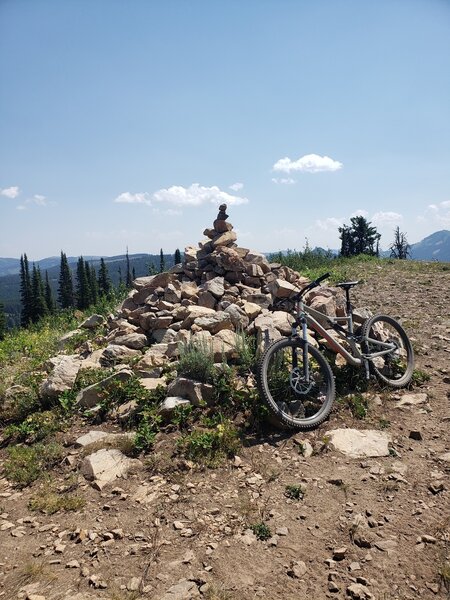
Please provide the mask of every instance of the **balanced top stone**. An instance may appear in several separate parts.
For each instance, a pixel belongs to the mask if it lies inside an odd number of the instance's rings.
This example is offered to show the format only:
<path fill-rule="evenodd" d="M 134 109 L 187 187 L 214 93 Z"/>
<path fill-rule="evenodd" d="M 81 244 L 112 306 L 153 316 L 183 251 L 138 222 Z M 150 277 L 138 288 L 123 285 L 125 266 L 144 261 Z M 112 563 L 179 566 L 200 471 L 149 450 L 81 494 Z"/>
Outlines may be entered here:
<path fill-rule="evenodd" d="M 225 204 L 221 204 L 219 207 L 219 214 L 218 212 L 217 220 L 224 221 L 228 218 L 228 215 L 226 213 L 227 205 Z"/>

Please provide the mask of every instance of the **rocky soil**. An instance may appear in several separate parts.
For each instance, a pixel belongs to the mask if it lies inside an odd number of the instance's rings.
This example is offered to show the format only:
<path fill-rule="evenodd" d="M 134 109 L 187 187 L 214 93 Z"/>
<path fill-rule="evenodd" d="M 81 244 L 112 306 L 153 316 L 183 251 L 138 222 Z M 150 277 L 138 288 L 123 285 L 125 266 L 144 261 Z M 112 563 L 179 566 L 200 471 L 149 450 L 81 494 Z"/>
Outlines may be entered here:
<path fill-rule="evenodd" d="M 449 425 L 450 281 L 449 272 L 395 271 L 395 265 L 368 267 L 367 282 L 355 289 L 356 304 L 399 318 L 414 341 L 417 367 L 430 375 L 430 381 L 412 390 L 393 391 L 376 389 L 368 395 L 369 409 L 365 419 L 354 419 L 346 404 L 338 401 L 328 421 L 310 433 L 281 432 L 274 429 L 261 436 L 248 436 L 235 458 L 214 469 L 200 468 L 189 462 L 172 459 L 175 431 L 159 434 L 153 453 L 130 461 L 123 470 L 118 459 L 115 482 L 101 484 L 101 474 L 94 478 L 86 459 L 86 440 L 78 440 L 91 429 L 110 434 L 119 433 L 119 427 L 108 423 L 88 429 L 81 421 L 64 434 L 68 457 L 52 472 L 53 484 L 61 491 L 73 489 L 87 501 L 80 511 L 47 515 L 29 510 L 29 501 L 46 493 L 45 481 L 19 491 L 4 478 L 0 480 L 0 598 L 38 600 L 134 599 L 179 600 L 201 597 L 212 600 L 287 599 L 423 599 L 447 597 L 450 581 L 450 514 L 449 491 L 450 453 Z M 265 540 L 258 539 L 250 526 L 260 523 L 267 525 Z M 356 442 L 336 432 L 358 435 Z M 257 270 L 251 277 L 264 276 Z"/>

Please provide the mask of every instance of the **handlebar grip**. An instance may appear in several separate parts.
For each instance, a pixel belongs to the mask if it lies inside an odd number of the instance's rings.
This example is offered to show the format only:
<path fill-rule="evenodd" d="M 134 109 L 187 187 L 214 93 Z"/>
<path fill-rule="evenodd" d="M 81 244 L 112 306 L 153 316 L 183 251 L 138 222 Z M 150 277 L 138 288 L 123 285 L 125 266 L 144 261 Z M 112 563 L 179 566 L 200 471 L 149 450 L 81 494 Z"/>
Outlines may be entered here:
<path fill-rule="evenodd" d="M 318 284 L 324 280 L 330 277 L 330 273 L 328 272 L 326 273 L 315 280 L 315 283 Z"/>

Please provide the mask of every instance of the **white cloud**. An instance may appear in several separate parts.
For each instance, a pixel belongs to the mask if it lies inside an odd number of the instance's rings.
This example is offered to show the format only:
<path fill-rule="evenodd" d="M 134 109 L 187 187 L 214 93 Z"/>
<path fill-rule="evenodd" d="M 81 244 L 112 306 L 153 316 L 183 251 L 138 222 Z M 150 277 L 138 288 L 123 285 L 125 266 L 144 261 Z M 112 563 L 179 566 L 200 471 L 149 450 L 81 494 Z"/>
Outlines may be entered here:
<path fill-rule="evenodd" d="M 352 218 L 357 216 L 361 216 L 365 218 L 367 218 L 369 215 L 368 211 L 367 211 L 363 209 L 357 209 L 357 210 L 352 213 L 351 213 L 349 218 Z"/>
<path fill-rule="evenodd" d="M 289 178 L 272 178 L 271 181 L 276 184 L 291 185 L 296 183 L 296 182 L 293 178 L 287 177 Z"/>
<path fill-rule="evenodd" d="M 305 155 L 296 160 L 292 160 L 287 157 L 278 160 L 273 166 L 273 170 L 287 173 L 291 173 L 293 171 L 306 172 L 313 173 L 327 171 L 336 171 L 342 168 L 343 164 L 327 156 L 322 156 L 315 154 L 308 154 L 310 155 Z"/>
<path fill-rule="evenodd" d="M 173 204 L 177 206 L 198 206 L 206 204 L 218 204 L 225 203 L 229 205 L 237 205 L 247 203 L 248 199 L 243 197 L 231 195 L 221 190 L 216 186 L 206 187 L 195 183 L 188 187 L 175 186 L 165 189 L 160 189 L 152 195 L 152 201 Z"/>
<path fill-rule="evenodd" d="M 437 204 L 430 204 L 427 208 L 424 214 L 417 217 L 417 221 L 423 223 L 428 223 L 438 227 L 450 228 L 450 201 L 443 201 Z"/>
<path fill-rule="evenodd" d="M 229 190 L 230 189 L 234 191 L 238 191 L 241 190 L 244 186 L 245 185 L 241 182 L 237 182 L 229 186 Z"/>
<path fill-rule="evenodd" d="M 147 192 L 136 193 L 124 192 L 115 198 L 114 202 L 119 203 L 132 203 L 151 204 L 150 198 Z"/>
<path fill-rule="evenodd" d="M 22 205 L 17 205 L 16 208 L 18 210 L 26 210 L 26 206 Z"/>
<path fill-rule="evenodd" d="M 345 220 L 343 217 L 330 217 L 323 220 L 316 220 L 315 225 L 323 231 L 333 231 L 333 232 L 338 230 L 338 228 L 342 226 Z"/>
<path fill-rule="evenodd" d="M 178 186 L 173 186 L 158 190 L 152 194 L 145 192 L 136 193 L 124 192 L 115 198 L 114 202 L 119 203 L 129 203 L 146 204 L 152 206 L 159 203 L 173 205 L 178 207 L 189 206 L 199 206 L 207 204 L 214 204 L 218 205 L 222 203 L 229 205 L 236 205 L 248 203 L 248 198 L 230 194 L 215 186 L 208 187 L 195 183 L 188 187 Z M 169 214 L 173 216 L 181 213 L 175 209 L 167 209 L 172 211 Z"/>
<path fill-rule="evenodd" d="M 1 189 L 0 190 L 0 195 L 3 196 L 7 197 L 11 199 L 15 199 L 20 193 L 19 187 L 17 186 L 10 186 L 12 187 Z"/>
<path fill-rule="evenodd" d="M 386 212 L 381 211 L 376 213 L 372 216 L 372 222 L 376 225 L 381 226 L 385 225 L 386 226 L 393 226 L 399 224 L 403 219 L 403 215 L 395 212 L 388 211 Z"/>

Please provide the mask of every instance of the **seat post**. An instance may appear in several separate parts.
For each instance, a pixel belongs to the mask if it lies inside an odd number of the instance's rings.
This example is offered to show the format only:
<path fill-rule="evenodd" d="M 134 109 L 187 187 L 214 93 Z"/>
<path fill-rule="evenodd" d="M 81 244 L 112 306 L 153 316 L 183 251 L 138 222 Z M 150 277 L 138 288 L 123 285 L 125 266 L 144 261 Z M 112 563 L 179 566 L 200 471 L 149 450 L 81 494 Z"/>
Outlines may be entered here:
<path fill-rule="evenodd" d="M 348 316 L 351 315 L 352 311 L 352 309 L 350 299 L 350 288 L 348 287 L 345 288 L 346 296 L 346 311 Z"/>

